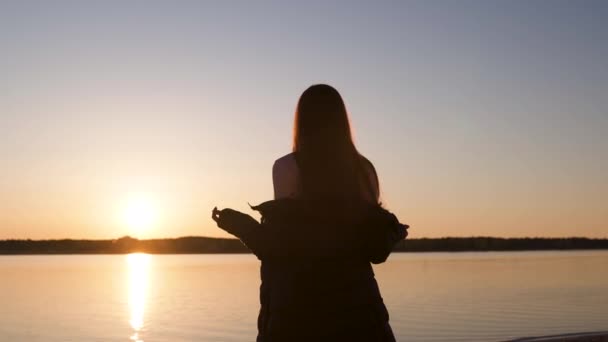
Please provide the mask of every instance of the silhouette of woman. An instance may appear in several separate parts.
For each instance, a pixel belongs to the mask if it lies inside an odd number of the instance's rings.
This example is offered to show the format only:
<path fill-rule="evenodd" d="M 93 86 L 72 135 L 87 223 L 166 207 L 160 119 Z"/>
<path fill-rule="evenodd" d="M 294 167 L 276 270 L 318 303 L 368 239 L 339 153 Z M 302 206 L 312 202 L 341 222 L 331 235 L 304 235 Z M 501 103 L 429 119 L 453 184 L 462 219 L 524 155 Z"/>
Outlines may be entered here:
<path fill-rule="evenodd" d="M 338 91 L 329 85 L 320 84 L 309 87 L 300 97 L 295 114 L 293 152 L 277 160 L 273 166 L 273 179 L 275 199 L 251 208 L 261 213 L 261 223 L 250 216 L 230 209 L 213 209 L 212 216 L 219 227 L 236 236 L 261 260 L 260 312 L 258 319 L 258 342 L 279 341 L 396 341 L 389 323 L 389 316 L 383 301 L 370 263 L 380 263 L 386 260 L 395 243 L 407 236 L 407 225 L 400 224 L 396 217 L 380 206 L 378 177 L 372 163 L 360 154 L 353 143 L 346 108 Z"/>

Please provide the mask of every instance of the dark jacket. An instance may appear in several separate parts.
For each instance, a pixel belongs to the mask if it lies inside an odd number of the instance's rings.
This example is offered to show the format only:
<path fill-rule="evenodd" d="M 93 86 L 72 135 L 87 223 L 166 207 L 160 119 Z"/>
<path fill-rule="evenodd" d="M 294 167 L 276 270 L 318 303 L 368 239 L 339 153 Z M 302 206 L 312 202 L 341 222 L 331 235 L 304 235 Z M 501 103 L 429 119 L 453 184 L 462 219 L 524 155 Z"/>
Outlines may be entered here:
<path fill-rule="evenodd" d="M 262 261 L 260 296 L 261 308 L 258 320 L 258 342 L 277 341 L 395 341 L 389 322 L 389 316 L 383 301 L 370 263 L 380 263 L 386 260 L 395 243 L 407 235 L 406 226 L 399 223 L 395 216 L 379 206 L 361 202 L 353 203 L 308 202 L 303 200 L 274 200 L 252 207 L 262 214 L 261 224 L 252 219 L 218 220 L 218 225 L 238 237 Z"/>

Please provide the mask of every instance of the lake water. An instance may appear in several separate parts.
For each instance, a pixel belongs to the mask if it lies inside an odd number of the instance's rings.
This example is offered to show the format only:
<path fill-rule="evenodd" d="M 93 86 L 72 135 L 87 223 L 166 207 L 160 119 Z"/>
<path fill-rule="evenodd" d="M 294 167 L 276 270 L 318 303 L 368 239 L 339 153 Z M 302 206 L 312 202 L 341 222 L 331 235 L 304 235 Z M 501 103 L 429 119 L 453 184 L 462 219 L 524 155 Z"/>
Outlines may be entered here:
<path fill-rule="evenodd" d="M 253 255 L 97 255 L 87 256 L 73 255 L 69 256 L 0 256 L 0 341 L 254 341 L 256 334 L 256 322 L 258 310 L 259 264 Z M 525 336 L 587 331 L 608 330 L 608 251 L 575 251 L 567 252 L 404 253 L 391 255 L 387 263 L 374 267 L 398 341 L 496 341 Z"/>

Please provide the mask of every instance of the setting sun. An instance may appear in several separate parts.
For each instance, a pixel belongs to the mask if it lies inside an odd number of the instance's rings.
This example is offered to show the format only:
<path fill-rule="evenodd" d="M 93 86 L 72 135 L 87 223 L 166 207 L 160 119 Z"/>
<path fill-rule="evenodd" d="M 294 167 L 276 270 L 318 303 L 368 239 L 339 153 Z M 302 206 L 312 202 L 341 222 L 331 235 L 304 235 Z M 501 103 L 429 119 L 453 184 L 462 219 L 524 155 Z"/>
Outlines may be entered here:
<path fill-rule="evenodd" d="M 136 197 L 132 197 L 127 200 L 124 206 L 122 214 L 122 219 L 124 224 L 128 229 L 130 234 L 137 235 L 147 232 L 157 224 L 158 220 L 158 209 L 154 202 L 151 198 L 144 196 L 138 196 Z"/>

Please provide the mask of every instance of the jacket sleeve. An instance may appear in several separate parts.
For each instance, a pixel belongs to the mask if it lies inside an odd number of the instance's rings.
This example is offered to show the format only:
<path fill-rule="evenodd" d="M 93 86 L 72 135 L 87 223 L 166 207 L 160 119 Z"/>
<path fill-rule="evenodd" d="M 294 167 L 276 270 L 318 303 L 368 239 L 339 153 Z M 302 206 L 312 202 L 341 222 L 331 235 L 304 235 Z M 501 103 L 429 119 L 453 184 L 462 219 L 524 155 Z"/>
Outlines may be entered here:
<path fill-rule="evenodd" d="M 395 215 L 382 208 L 378 208 L 372 216 L 370 220 L 366 222 L 363 228 L 365 233 L 361 235 L 363 239 L 366 237 L 363 249 L 367 255 L 370 262 L 377 264 L 385 262 L 392 251 L 397 242 L 406 238 L 408 226 L 400 223 Z"/>
<path fill-rule="evenodd" d="M 313 259 L 317 258 L 330 257 L 333 252 L 323 246 L 328 244 L 323 241 L 315 241 L 312 235 L 301 232 L 291 231 L 283 227 L 271 224 L 260 224 L 260 225 L 237 237 L 261 260 L 268 259 L 281 259 L 285 260 L 296 259 Z"/>
<path fill-rule="evenodd" d="M 281 259 L 285 260 L 294 259 L 314 260 L 325 259 L 338 259 L 363 260 L 377 264 L 385 262 L 396 244 L 407 236 L 407 226 L 400 223 L 395 215 L 382 208 L 376 208 L 359 225 L 346 225 L 337 230 L 335 225 L 329 224 L 311 223 L 301 226 L 296 230 L 278 224 L 265 222 L 239 236 L 241 240 L 260 260 L 267 259 Z"/>
<path fill-rule="evenodd" d="M 340 229 L 336 229 L 336 225 L 331 223 L 323 224 L 316 222 L 299 225 L 297 230 L 280 222 L 265 222 L 259 223 L 249 216 L 238 212 L 232 212 L 223 219 L 218 221 L 218 226 L 239 238 L 260 260 L 271 259 L 291 260 L 332 259 L 340 258 L 359 259 L 374 263 L 382 263 L 387 259 L 395 244 L 406 236 L 406 226 L 399 223 L 395 216 L 382 208 L 377 208 L 364 220 L 356 225 L 342 225 Z"/>
<path fill-rule="evenodd" d="M 330 241 L 335 241 L 335 239 L 326 239 L 328 236 L 319 236 L 308 229 L 301 229 L 297 231 L 292 230 L 280 224 L 260 223 L 248 215 L 231 209 L 224 209 L 219 214 L 216 220 L 218 227 L 235 236 L 253 252 L 260 260 L 270 258 L 282 258 L 282 259 L 314 257 L 325 257 L 330 255 L 335 252 L 328 248 L 330 245 Z"/>

